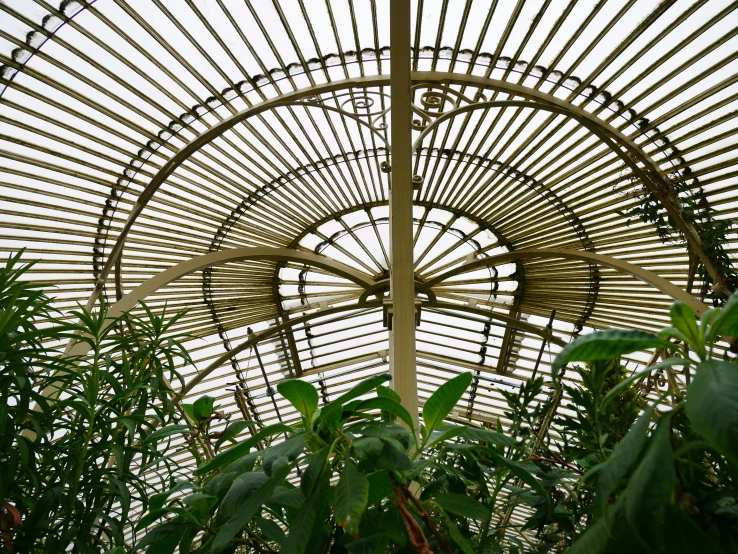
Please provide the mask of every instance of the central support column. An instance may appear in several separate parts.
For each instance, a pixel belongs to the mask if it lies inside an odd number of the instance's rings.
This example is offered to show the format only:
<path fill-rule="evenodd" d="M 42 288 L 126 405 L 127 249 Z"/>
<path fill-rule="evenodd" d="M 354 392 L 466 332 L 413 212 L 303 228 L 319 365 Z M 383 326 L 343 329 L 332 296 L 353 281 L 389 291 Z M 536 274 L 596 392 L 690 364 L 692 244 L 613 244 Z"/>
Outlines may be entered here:
<path fill-rule="evenodd" d="M 390 291 L 392 302 L 392 329 L 390 333 L 390 367 L 395 391 L 401 396 L 403 405 L 417 423 L 418 413 L 418 404 L 416 370 L 415 301 L 412 209 L 413 205 L 411 111 L 411 79 L 410 0 L 392 0 L 390 4 L 391 96 L 391 179 L 390 202 Z"/>

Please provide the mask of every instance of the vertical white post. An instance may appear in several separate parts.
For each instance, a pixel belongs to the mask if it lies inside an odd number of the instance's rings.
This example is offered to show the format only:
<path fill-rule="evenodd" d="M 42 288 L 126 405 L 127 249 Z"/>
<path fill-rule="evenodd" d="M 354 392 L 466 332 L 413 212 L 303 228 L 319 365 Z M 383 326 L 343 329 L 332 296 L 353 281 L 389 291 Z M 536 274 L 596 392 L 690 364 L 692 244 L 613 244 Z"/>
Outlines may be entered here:
<path fill-rule="evenodd" d="M 395 391 L 401 396 L 403 405 L 417 422 L 418 406 L 416 368 L 415 301 L 412 210 L 413 204 L 412 172 L 411 97 L 411 77 L 410 0 L 390 0 L 391 98 L 391 181 L 390 204 L 390 291 L 393 312 L 390 342 L 390 367 Z"/>

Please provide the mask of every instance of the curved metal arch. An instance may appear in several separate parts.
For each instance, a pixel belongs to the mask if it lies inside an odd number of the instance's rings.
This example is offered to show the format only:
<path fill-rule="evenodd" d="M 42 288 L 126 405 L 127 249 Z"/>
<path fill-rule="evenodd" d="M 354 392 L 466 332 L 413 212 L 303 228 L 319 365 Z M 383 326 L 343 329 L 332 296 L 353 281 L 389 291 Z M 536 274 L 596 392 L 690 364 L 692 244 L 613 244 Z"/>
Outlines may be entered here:
<path fill-rule="evenodd" d="M 720 278 L 694 227 L 682 217 L 680 210 L 661 191 L 655 183 L 667 184 L 668 180 L 657 164 L 648 156 L 630 139 L 621 132 L 585 110 L 570 103 L 540 92 L 518 85 L 499 80 L 470 75 L 460 78 L 452 73 L 430 72 L 413 72 L 413 82 L 424 81 L 436 84 L 476 85 L 482 88 L 486 88 L 523 97 L 526 101 L 507 100 L 501 101 L 481 102 L 456 108 L 440 116 L 425 128 L 413 146 L 415 151 L 429 131 L 436 127 L 439 123 L 460 114 L 479 109 L 507 106 L 528 107 L 552 112 L 571 117 L 595 135 L 613 151 L 641 180 L 667 211 L 684 235 L 688 243 L 716 283 L 721 283 Z M 641 162 L 643 169 L 635 162 Z"/>
<path fill-rule="evenodd" d="M 87 308 L 91 310 L 98 295 L 122 251 L 131 228 L 150 200 L 166 179 L 188 158 L 204 146 L 245 120 L 277 107 L 295 104 L 310 106 L 311 104 L 297 101 L 303 98 L 347 88 L 366 88 L 389 85 L 389 76 L 382 77 L 362 77 L 332 82 L 317 86 L 307 87 L 248 108 L 218 123 L 195 138 L 167 161 L 154 176 L 135 202 L 120 232 L 95 285 L 95 289 L 88 300 Z"/>
<path fill-rule="evenodd" d="M 544 106 L 574 118 L 597 136 L 634 171 L 674 219 L 684 234 L 689 244 L 714 280 L 719 283 L 720 279 L 693 226 L 684 220 L 678 210 L 653 184 L 653 179 L 666 183 L 666 178 L 658 167 L 631 139 L 583 109 L 549 95 L 518 85 L 499 80 L 470 75 L 461 76 L 453 73 L 435 72 L 411 72 L 412 83 L 473 85 L 516 95 L 540 103 L 540 107 Z M 122 251 L 128 234 L 136 220 L 157 190 L 176 168 L 199 149 L 242 121 L 278 106 L 296 102 L 303 98 L 347 88 L 366 88 L 389 85 L 389 76 L 373 76 L 348 79 L 302 89 L 281 96 L 249 108 L 230 117 L 213 126 L 194 139 L 166 162 L 149 183 L 134 204 L 102 270 L 88 302 L 88 309 L 92 308 L 100 291 Z M 646 170 L 640 168 L 634 159 L 641 163 Z M 459 114 L 457 110 L 448 114 Z M 482 107 L 481 103 L 472 106 Z"/>
<path fill-rule="evenodd" d="M 296 318 L 290 320 L 256 333 L 250 338 L 222 354 L 202 370 L 196 373 L 187 383 L 182 391 L 181 396 L 188 394 L 193 388 L 214 371 L 225 364 L 233 357 L 263 340 L 297 325 L 307 322 L 313 319 L 347 311 L 358 310 L 369 308 L 379 308 L 383 305 L 377 301 L 367 302 L 328 308 Z M 488 310 L 445 302 L 432 301 L 423 303 L 424 307 L 466 312 L 471 313 L 493 319 L 528 332 L 555 344 L 563 347 L 566 343 L 543 328 L 521 321 L 509 316 Z"/>
<path fill-rule="evenodd" d="M 150 278 L 130 292 L 108 309 L 108 318 L 115 318 L 134 307 L 139 302 L 168 284 L 184 276 L 204 268 L 225 263 L 239 261 L 290 261 L 318 267 L 351 281 L 365 289 L 374 286 L 374 281 L 365 274 L 347 265 L 322 255 L 284 248 L 264 247 L 247 247 L 217 251 L 195 257 L 175 265 Z M 84 355 L 90 348 L 85 342 L 73 344 L 71 340 L 66 353 L 73 355 Z"/>
<path fill-rule="evenodd" d="M 587 251 L 552 248 L 550 249 L 531 249 L 517 250 L 492 256 L 460 265 L 429 280 L 426 284 L 431 287 L 459 274 L 490 265 L 505 263 L 526 258 L 550 258 L 569 259 L 595 263 L 633 276 L 652 285 L 669 296 L 687 304 L 701 317 L 710 307 L 666 279 L 650 271 L 630 263 L 608 256 Z"/>

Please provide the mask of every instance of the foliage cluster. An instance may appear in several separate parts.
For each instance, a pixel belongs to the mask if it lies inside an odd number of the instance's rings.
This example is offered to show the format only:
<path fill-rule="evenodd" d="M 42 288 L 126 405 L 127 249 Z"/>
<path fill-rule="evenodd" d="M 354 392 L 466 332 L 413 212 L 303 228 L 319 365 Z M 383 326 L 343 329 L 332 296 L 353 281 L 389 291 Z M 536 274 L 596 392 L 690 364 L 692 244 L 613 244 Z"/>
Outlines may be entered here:
<path fill-rule="evenodd" d="M 284 380 L 276 388 L 299 412 L 299 419 L 265 427 L 253 421 L 233 421 L 206 395 L 190 405 L 180 405 L 169 383 L 179 381 L 175 361 L 190 359 L 170 331 L 181 315 L 153 314 L 109 320 L 104 307 L 92 313 L 76 310 L 73 322 L 55 320 L 50 302 L 39 289 L 21 279 L 28 266 L 16 267 L 17 256 L 0 270 L 0 378 L 2 382 L 0 478 L 2 548 L 14 552 L 205 553 L 263 552 L 353 554 L 424 553 L 473 554 L 669 552 L 738 553 L 738 364 L 715 356 L 717 338 L 738 336 L 738 296 L 697 320 L 690 308 L 678 302 L 671 309 L 672 326 L 657 335 L 638 331 L 607 331 L 584 336 L 564 348 L 552 365 L 553 383 L 539 378 L 523 382 L 517 391 L 505 391 L 508 435 L 500 421 L 487 427 L 449 423 L 452 413 L 470 386 L 471 374 L 461 374 L 441 385 L 422 407 L 422 424 L 417 424 L 381 375 L 362 381 L 330 402 L 321 402 L 317 389 L 301 380 Z M 671 388 L 649 403 L 638 384 L 652 372 L 683 370 L 688 386 Z M 621 355 L 654 347 L 666 359 L 632 375 L 618 362 Z M 72 338 L 89 345 L 85 357 L 64 357 L 57 346 Z M 193 474 L 173 461 L 182 450 L 190 451 L 198 465 Z M 227 421 L 224 431 L 213 431 L 221 420 Z M 132 517 L 132 504 L 144 511 Z"/>
<path fill-rule="evenodd" d="M 151 485 L 143 474 L 161 469 L 168 479 L 173 473 L 172 462 L 148 446 L 146 440 L 151 433 L 179 418 L 169 383 L 179 377 L 175 369 L 175 358 L 189 358 L 179 342 L 167 335 L 181 315 L 155 314 L 146 308 L 146 318 L 107 319 L 104 307 L 92 313 L 78 309 L 69 314 L 74 320 L 60 320 L 40 286 L 22 279 L 31 265 L 19 265 L 19 253 L 0 268 L 0 490 L 2 550 L 12 552 L 101 552 L 126 543 L 124 535 L 131 523 L 129 510 L 133 501 L 146 504 Z M 62 348 L 70 339 L 90 347 L 87 356 L 62 356 Z"/>

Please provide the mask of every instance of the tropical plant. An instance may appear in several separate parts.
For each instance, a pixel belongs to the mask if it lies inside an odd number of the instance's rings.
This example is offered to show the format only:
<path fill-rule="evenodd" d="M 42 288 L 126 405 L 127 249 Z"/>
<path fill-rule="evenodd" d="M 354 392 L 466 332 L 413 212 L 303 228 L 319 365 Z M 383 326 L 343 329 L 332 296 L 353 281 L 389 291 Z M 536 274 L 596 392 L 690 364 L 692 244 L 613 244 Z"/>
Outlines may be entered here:
<path fill-rule="evenodd" d="M 124 533 L 129 524 L 131 502 L 147 504 L 153 476 L 160 467 L 168 477 L 172 463 L 148 445 L 147 436 L 181 416 L 168 383 L 181 378 L 176 370 L 176 358 L 190 359 L 170 329 L 183 314 L 155 314 L 144 305 L 145 318 L 129 314 L 109 320 L 104 304 L 92 313 L 81 309 L 70 311 L 73 321 L 57 319 L 41 286 L 22 280 L 31 265 L 21 265 L 18 253 L 0 269 L 0 403 L 0 496 L 3 507 L 1 523 L 5 550 L 12 552 L 102 552 L 125 543 Z M 89 352 L 83 356 L 65 356 L 61 350 L 69 340 L 88 346 Z"/>
<path fill-rule="evenodd" d="M 604 439 L 600 440 L 602 460 L 587 472 L 581 483 L 595 487 L 594 510 L 586 522 L 586 529 L 568 552 L 594 554 L 602 552 L 696 552 L 705 553 L 738 552 L 738 371 L 736 361 L 715 358 L 715 343 L 720 336 L 731 337 L 738 335 L 738 297 L 733 295 L 722 309 L 708 310 L 698 322 L 692 309 L 684 303 L 676 302 L 670 310 L 672 325 L 657 335 L 640 331 L 603 331 L 580 338 L 563 349 L 552 366 L 554 377 L 565 364 L 575 361 L 610 360 L 637 350 L 656 348 L 674 355 L 625 379 L 609 391 L 599 402 L 598 415 L 605 415 L 623 390 L 632 383 L 658 370 L 682 367 L 686 376 L 686 388 L 667 391 L 645 408 L 636 422 L 610 453 L 605 450 Z M 661 402 L 672 395 L 677 399 L 669 409 Z"/>

